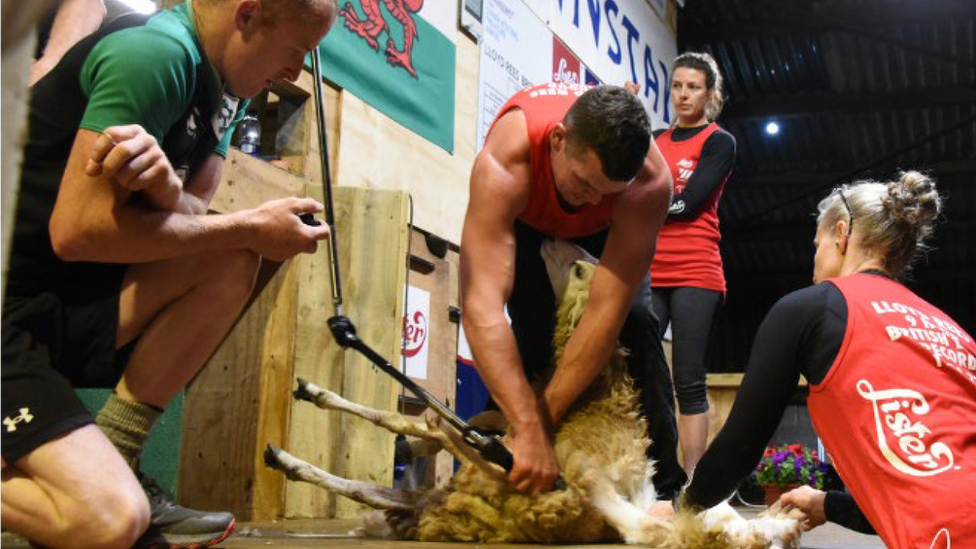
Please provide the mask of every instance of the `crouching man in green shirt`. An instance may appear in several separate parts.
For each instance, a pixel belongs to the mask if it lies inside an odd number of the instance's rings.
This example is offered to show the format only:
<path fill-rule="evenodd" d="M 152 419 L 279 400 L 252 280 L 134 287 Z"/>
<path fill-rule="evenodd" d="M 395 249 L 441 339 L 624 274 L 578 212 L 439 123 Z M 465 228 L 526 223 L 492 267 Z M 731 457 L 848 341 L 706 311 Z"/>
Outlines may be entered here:
<path fill-rule="evenodd" d="M 261 257 L 279 261 L 314 250 L 329 228 L 304 225 L 297 215 L 322 211 L 322 205 L 311 199 L 287 198 L 228 215 L 204 215 L 219 181 L 228 142 L 247 99 L 278 80 L 296 80 L 306 55 L 321 41 L 336 17 L 336 0 L 195 0 L 154 16 L 124 15 L 78 43 L 32 90 L 30 119 L 2 318 L 2 527 L 26 536 L 33 544 L 54 548 L 204 547 L 222 541 L 234 527 L 233 515 L 190 510 L 173 504 L 138 469 L 138 458 L 147 434 L 164 407 L 199 370 L 228 331 L 250 295 Z M 94 419 L 74 395 L 75 386 L 110 386 L 116 391 Z"/>

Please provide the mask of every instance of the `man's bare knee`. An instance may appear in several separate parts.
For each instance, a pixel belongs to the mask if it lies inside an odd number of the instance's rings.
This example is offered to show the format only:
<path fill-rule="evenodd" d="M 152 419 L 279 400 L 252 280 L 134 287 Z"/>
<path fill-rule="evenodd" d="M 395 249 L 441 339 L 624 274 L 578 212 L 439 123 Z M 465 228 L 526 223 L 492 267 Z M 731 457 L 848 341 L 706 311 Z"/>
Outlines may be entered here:
<path fill-rule="evenodd" d="M 144 493 L 139 489 L 128 493 L 115 493 L 105 497 L 100 497 L 98 502 L 79 502 L 68 511 L 72 515 L 66 518 L 64 537 L 67 543 L 63 546 L 69 549 L 129 549 L 148 528 L 150 517 L 149 505 Z"/>

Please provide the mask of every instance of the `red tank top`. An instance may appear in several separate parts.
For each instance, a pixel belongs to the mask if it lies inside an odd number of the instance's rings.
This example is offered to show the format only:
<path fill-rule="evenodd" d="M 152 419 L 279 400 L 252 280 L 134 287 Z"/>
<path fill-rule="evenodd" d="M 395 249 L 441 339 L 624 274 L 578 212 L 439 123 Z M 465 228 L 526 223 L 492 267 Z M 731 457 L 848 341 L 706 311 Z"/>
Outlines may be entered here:
<path fill-rule="evenodd" d="M 655 254 L 650 270 L 653 287 L 693 287 L 725 292 L 726 288 L 723 266 L 718 244 L 721 238 L 717 210 L 719 201 L 726 182 L 722 181 L 702 206 L 701 213 L 695 220 L 684 222 L 669 222 L 664 225 L 658 235 Z M 657 137 L 656 142 L 671 170 L 675 194 L 682 192 L 698 163 L 704 143 L 720 127 L 713 122 L 692 138 L 682 141 L 672 141 L 673 130 L 668 130 Z"/>
<path fill-rule="evenodd" d="M 875 275 L 859 274 L 831 280 L 843 293 L 848 309 L 847 327 L 842 346 L 824 381 L 811 388 L 808 405 L 812 420 L 847 488 L 889 549 L 976 549 L 976 344 L 952 319 L 896 282 Z"/>
<path fill-rule="evenodd" d="M 549 138 L 551 131 L 556 124 L 562 121 L 566 113 L 578 97 L 588 90 L 589 86 L 550 83 L 526 88 L 513 95 L 496 115 L 496 121 L 512 109 L 520 109 L 525 116 L 530 144 L 530 159 L 532 176 L 530 198 L 524 211 L 519 214 L 518 219 L 545 234 L 561 238 L 572 238 L 594 234 L 608 226 L 618 194 L 607 195 L 596 205 L 587 204 L 572 212 L 567 212 L 559 202 L 552 173 Z"/>

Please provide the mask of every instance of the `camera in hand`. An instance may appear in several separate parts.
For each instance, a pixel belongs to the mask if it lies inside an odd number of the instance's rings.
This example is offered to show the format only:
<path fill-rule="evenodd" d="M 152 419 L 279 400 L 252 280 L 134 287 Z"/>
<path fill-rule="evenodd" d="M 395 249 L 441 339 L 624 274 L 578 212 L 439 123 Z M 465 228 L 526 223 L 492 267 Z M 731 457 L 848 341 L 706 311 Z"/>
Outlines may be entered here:
<path fill-rule="evenodd" d="M 323 223 L 321 221 L 316 219 L 312 213 L 305 213 L 299 215 L 300 220 L 305 224 L 309 226 L 319 226 Z"/>

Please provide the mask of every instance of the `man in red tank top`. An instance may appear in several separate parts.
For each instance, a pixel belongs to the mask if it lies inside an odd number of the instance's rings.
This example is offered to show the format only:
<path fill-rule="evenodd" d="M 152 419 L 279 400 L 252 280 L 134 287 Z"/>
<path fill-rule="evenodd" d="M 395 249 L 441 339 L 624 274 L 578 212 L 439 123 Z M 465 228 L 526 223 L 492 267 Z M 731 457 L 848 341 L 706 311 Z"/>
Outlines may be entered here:
<path fill-rule="evenodd" d="M 615 86 L 585 87 L 550 84 L 528 88 L 514 95 L 500 111 L 473 166 L 461 248 L 461 285 L 464 327 L 480 374 L 511 426 L 510 444 L 515 462 L 508 479 L 518 490 L 533 494 L 549 489 L 559 472 L 551 445 L 551 426 L 557 424 L 605 364 L 622 328 L 632 333 L 637 353 L 651 357 L 637 369 L 638 384 L 645 393 L 653 394 L 656 407 L 649 415 L 652 446 L 660 450 L 658 469 L 668 471 L 669 480 L 654 479 L 659 491 L 678 490 L 684 478 L 675 456 L 676 431 L 670 379 L 661 347 L 640 351 L 656 338 L 645 276 L 654 252 L 652 244 L 664 220 L 670 197 L 671 175 L 650 136 L 649 118 L 634 94 Z M 590 250 L 601 259 L 591 286 L 589 304 L 542 396 L 537 399 L 525 370 L 548 368 L 554 300 L 538 250 L 545 237 L 594 238 Z M 510 327 L 505 317 L 506 304 L 513 321 Z M 624 320 L 640 327 L 628 330 Z"/>

